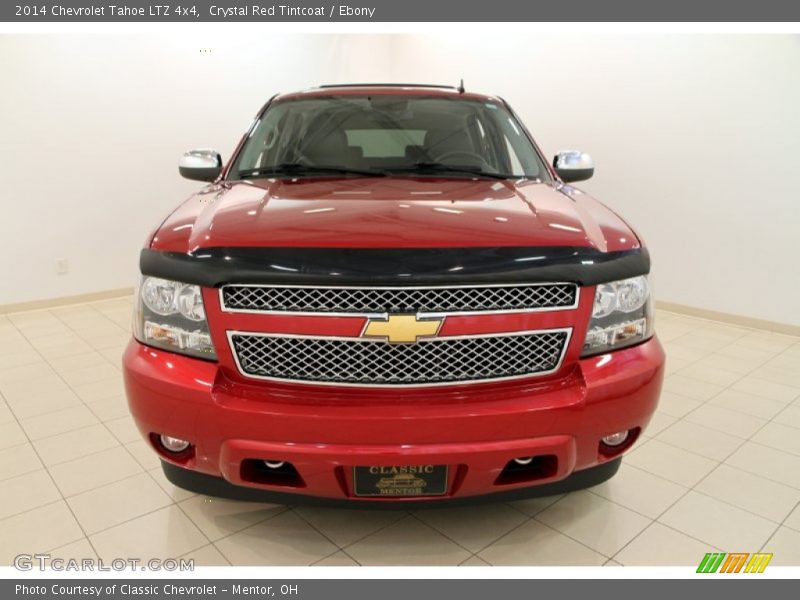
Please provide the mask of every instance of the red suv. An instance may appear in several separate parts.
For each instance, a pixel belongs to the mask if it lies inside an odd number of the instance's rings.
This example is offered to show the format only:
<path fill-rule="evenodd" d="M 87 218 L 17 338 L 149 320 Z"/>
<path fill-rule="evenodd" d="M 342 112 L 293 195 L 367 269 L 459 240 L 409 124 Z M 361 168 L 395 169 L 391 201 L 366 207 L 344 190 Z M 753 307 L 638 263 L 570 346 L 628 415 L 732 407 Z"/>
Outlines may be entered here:
<path fill-rule="evenodd" d="M 615 474 L 622 454 L 634 444 L 655 411 L 663 377 L 664 353 L 654 334 L 648 254 L 640 238 L 618 215 L 570 184 L 593 175 L 591 157 L 576 151 L 558 153 L 551 167 L 505 100 L 453 88 L 417 85 L 340 85 L 275 96 L 261 110 L 225 166 L 216 151 L 188 152 L 179 163 L 182 176 L 210 183 L 165 218 L 142 250 L 132 339 L 123 358 L 129 406 L 139 428 L 161 458 L 167 477 L 179 486 L 214 495 L 295 502 L 305 499 L 392 504 L 472 500 L 480 496 L 501 499 L 558 492 L 596 484 Z"/>

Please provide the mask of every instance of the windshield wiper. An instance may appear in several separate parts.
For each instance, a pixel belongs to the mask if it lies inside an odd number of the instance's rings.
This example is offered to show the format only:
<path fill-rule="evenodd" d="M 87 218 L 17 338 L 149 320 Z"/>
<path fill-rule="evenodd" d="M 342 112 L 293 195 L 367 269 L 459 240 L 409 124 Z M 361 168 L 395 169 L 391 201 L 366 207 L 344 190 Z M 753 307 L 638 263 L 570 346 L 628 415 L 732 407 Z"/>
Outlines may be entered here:
<path fill-rule="evenodd" d="M 485 171 L 479 168 L 473 168 L 465 166 L 449 165 L 443 163 L 429 162 L 419 162 L 410 167 L 390 168 L 386 170 L 392 173 L 418 173 L 422 174 L 451 173 L 459 173 L 495 179 L 515 179 L 520 177 L 512 174 L 493 173 Z"/>
<path fill-rule="evenodd" d="M 239 178 L 269 177 L 275 175 L 304 175 L 327 174 L 358 175 L 376 177 L 382 177 L 387 175 L 385 172 L 373 170 L 321 165 L 313 165 L 301 163 L 283 163 L 274 166 L 240 170 L 237 174 Z"/>

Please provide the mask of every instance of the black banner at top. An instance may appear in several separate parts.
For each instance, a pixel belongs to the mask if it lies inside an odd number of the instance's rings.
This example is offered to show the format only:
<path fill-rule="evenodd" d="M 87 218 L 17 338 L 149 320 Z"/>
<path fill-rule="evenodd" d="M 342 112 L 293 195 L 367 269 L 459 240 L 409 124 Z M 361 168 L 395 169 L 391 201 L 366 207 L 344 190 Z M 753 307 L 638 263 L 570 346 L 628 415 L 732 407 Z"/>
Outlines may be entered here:
<path fill-rule="evenodd" d="M 281 0 L 275 1 L 215 0 L 117 0 L 110 2 L 94 0 L 4 0 L 0 5 L 0 21 L 13 22 L 301 22 L 788 22 L 800 21 L 800 2 L 788 0 L 672 0 L 568 0 L 564 1 L 540 0 L 348 0 L 342 3 L 320 0 Z"/>

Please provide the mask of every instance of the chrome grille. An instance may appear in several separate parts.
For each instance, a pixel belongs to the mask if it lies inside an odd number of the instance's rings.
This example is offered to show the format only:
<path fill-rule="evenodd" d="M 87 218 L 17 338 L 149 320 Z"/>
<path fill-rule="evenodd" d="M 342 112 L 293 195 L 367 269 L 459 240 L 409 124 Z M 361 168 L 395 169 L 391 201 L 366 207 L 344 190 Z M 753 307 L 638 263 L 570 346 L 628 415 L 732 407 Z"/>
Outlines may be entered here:
<path fill-rule="evenodd" d="M 570 336 L 570 329 L 560 329 L 471 337 L 443 337 L 406 344 L 393 344 L 383 341 L 371 341 L 355 338 L 330 338 L 230 332 L 229 338 L 241 372 L 251 377 L 315 383 L 366 385 L 425 385 L 498 379 L 548 373 L 558 368 Z"/>
<path fill-rule="evenodd" d="M 543 284 L 448 287 L 413 287 L 395 288 L 353 287 L 342 288 L 332 287 L 229 285 L 221 287 L 222 308 L 229 311 L 260 312 L 347 313 L 363 314 L 390 313 L 442 313 L 561 309 L 574 308 L 577 304 L 577 285 L 569 283 L 549 283 Z"/>

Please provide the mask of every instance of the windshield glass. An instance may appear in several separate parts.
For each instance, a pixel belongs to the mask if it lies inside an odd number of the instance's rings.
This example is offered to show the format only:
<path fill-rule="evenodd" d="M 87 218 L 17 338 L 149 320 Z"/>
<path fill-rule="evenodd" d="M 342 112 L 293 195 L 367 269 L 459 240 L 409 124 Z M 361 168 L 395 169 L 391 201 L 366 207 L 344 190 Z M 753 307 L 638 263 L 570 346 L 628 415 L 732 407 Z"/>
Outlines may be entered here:
<path fill-rule="evenodd" d="M 485 176 L 489 177 L 547 179 L 547 172 L 533 146 L 514 117 L 501 103 L 471 99 L 429 96 L 382 95 L 318 97 L 280 101 L 272 104 L 251 131 L 245 144 L 229 171 L 228 179 L 277 176 L 386 175 Z"/>

